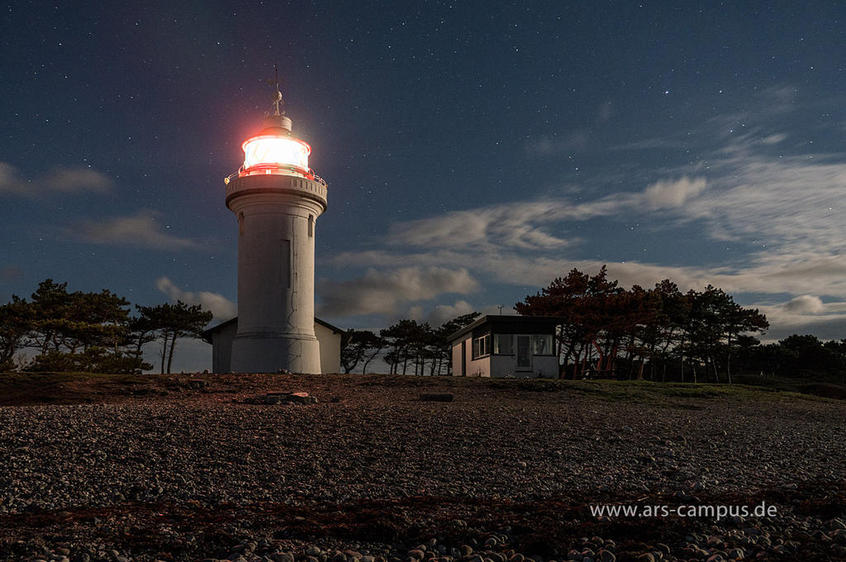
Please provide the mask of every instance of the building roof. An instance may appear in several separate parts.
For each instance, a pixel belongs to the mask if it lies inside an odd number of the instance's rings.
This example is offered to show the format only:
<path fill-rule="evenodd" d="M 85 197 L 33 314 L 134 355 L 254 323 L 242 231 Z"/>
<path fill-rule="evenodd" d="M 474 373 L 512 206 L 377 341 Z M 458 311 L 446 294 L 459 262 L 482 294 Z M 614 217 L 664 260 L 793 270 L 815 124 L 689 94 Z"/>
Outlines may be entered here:
<path fill-rule="evenodd" d="M 237 324 L 238 317 L 236 316 L 205 330 L 200 334 L 202 339 L 208 343 L 212 343 L 212 338 L 213 334 L 232 324 Z M 340 334 L 345 331 L 333 325 L 316 317 L 314 319 L 315 323 L 319 324 L 335 332 Z"/>
<path fill-rule="evenodd" d="M 464 327 L 449 335 L 448 340 L 452 342 L 468 333 L 484 327 L 489 324 L 492 330 L 499 333 L 518 333 L 525 330 L 550 329 L 557 325 L 562 323 L 561 317 L 541 316 L 501 315 L 485 315 Z"/>
<path fill-rule="evenodd" d="M 344 330 L 331 324 L 316 317 L 314 319 L 315 323 L 319 324 L 331 330 L 336 333 L 344 333 Z"/>

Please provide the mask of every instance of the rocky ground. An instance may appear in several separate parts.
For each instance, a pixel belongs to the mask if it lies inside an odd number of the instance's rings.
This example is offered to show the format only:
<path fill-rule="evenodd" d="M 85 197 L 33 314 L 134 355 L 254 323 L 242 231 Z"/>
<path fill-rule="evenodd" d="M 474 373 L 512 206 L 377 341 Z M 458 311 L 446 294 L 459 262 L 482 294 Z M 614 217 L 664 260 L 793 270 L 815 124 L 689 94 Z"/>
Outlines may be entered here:
<path fill-rule="evenodd" d="M 199 377 L 61 377 L 7 381 L 19 390 L 0 396 L 0 476 L 0 559 L 87 560 L 258 560 L 324 562 L 456 561 L 476 562 L 594 560 L 846 559 L 846 402 L 752 390 L 639 383 L 582 383 L 362 376 L 205 376 Z M 777 507 L 777 515 L 761 517 L 594 517 L 589 505 L 757 505 L 762 502 Z M 319 400 L 316 404 L 261 403 L 269 391 L 305 391 Z M 420 401 L 421 393 L 451 392 L 452 402 Z"/>

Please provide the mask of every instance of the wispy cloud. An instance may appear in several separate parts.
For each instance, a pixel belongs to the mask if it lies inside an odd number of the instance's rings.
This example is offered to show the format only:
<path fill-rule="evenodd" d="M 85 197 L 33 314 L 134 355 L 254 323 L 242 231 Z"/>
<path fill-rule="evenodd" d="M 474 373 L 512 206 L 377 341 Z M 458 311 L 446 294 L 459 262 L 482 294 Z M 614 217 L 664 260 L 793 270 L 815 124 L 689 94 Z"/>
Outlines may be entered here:
<path fill-rule="evenodd" d="M 84 241 L 97 244 L 122 245 L 164 250 L 175 251 L 200 248 L 199 244 L 191 239 L 183 238 L 168 233 L 169 226 L 162 226 L 157 219 L 159 213 L 147 210 L 143 210 L 132 216 L 110 218 L 103 221 L 88 221 L 80 223 L 68 232 Z"/>
<path fill-rule="evenodd" d="M 438 266 L 414 266 L 395 269 L 368 269 L 362 277 L 344 281 L 333 281 L 323 280 L 318 285 L 320 300 L 319 308 L 320 314 L 332 317 L 377 314 L 392 316 L 404 311 L 404 307 L 413 302 L 430 300 L 442 294 L 468 294 L 478 289 L 478 283 L 465 268 L 452 269 Z"/>
<path fill-rule="evenodd" d="M 751 237 L 773 246 L 819 252 L 846 249 L 841 236 L 835 235 L 846 228 L 846 208 L 843 204 L 843 194 L 846 187 L 846 162 L 833 160 L 825 155 L 810 155 L 775 158 L 753 152 L 750 146 L 733 146 L 724 159 L 715 162 L 710 171 L 712 188 L 685 208 L 689 217 L 706 221 L 713 233 L 738 239 Z"/>
<path fill-rule="evenodd" d="M 236 315 L 236 305 L 221 294 L 206 291 L 194 292 L 183 290 L 177 286 L 167 277 L 160 277 L 156 282 L 157 289 L 166 295 L 173 301 L 179 300 L 187 304 L 194 305 L 200 305 L 206 310 L 211 311 L 217 320 L 223 320 L 231 318 Z"/>
<path fill-rule="evenodd" d="M 103 193 L 109 191 L 113 185 L 112 180 L 103 174 L 91 168 L 85 167 L 57 168 L 39 177 L 28 179 L 23 177 L 15 167 L 7 163 L 0 162 L 0 194 L 34 197 L 52 193 L 77 193 L 86 192 Z"/>
<path fill-rule="evenodd" d="M 390 230 L 390 244 L 444 248 L 473 246 L 483 244 L 493 244 L 511 247 L 544 249 L 565 247 L 568 241 L 545 232 L 538 226 L 561 220 L 563 214 L 570 214 L 571 204 L 565 200 L 549 199 L 491 206 L 465 211 L 455 211 L 442 216 L 394 224 Z"/>
<path fill-rule="evenodd" d="M 414 246 L 432 248 L 466 248 L 479 246 L 528 250 L 551 250 L 560 249 L 579 242 L 577 237 L 563 238 L 544 229 L 554 224 L 559 231 L 566 222 L 577 222 L 604 216 L 611 216 L 626 212 L 646 211 L 681 207 L 702 193 L 706 186 L 705 178 L 684 176 L 678 179 L 658 181 L 635 193 L 618 193 L 592 201 L 579 203 L 567 198 L 545 198 L 532 201 L 523 201 L 452 212 L 436 217 L 398 223 L 390 227 L 389 243 L 393 245 Z"/>
<path fill-rule="evenodd" d="M 648 208 L 652 210 L 668 208 L 676 208 L 681 207 L 686 203 L 702 193 L 706 186 L 706 180 L 703 178 L 695 178 L 691 179 L 685 176 L 678 180 L 664 180 L 653 183 L 645 189 L 643 196 Z"/>

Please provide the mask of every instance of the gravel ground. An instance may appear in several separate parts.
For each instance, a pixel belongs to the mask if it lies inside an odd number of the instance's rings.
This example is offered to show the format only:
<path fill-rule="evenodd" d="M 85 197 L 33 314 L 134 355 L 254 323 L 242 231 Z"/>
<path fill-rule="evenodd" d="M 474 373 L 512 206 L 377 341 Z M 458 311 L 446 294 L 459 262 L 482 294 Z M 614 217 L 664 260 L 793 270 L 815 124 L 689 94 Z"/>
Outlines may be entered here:
<path fill-rule="evenodd" d="M 658 396 L 629 400 L 557 386 L 548 393 L 526 385 L 466 380 L 280 376 L 257 377 L 244 384 L 209 377 L 192 390 L 186 379 L 124 390 L 93 404 L 0 406 L 0 558 L 58 560 L 199 560 L 203 559 L 360 562 L 423 560 L 482 562 L 573 560 L 615 560 L 846 559 L 846 403 L 762 393 L 694 398 Z M 766 517 L 593 517 L 590 504 L 756 505 L 762 502 L 777 507 L 778 515 Z M 268 390 L 304 390 L 319 399 L 313 405 L 259 405 L 248 403 Z M 453 402 L 420 402 L 420 392 L 446 392 L 454 394 Z"/>

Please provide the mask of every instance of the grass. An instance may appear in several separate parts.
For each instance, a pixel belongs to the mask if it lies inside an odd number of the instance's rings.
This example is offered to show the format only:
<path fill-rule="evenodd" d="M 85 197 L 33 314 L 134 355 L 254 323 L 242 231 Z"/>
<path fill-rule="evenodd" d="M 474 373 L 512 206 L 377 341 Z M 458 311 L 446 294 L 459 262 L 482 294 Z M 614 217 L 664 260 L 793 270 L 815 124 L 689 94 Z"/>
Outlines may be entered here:
<path fill-rule="evenodd" d="M 664 383 L 645 381 L 588 380 L 582 381 L 539 379 L 487 379 L 456 377 L 426 377 L 395 375 L 351 375 L 194 375 L 208 380 L 217 392 L 234 392 L 255 390 L 293 379 L 304 385 L 350 387 L 365 386 L 445 391 L 462 389 L 514 393 L 571 393 L 603 400 L 670 405 L 689 404 L 696 401 L 725 400 L 777 401 L 846 399 L 846 385 L 806 382 L 801 380 L 768 378 L 765 382 L 740 377 L 741 383 L 754 382 L 759 384 Z M 0 373 L 0 405 L 93 403 L 129 399 L 136 395 L 165 393 L 177 375 L 146 375 L 71 373 Z"/>
<path fill-rule="evenodd" d="M 85 402 L 95 402 L 105 395 L 120 394 L 130 388 L 149 385 L 149 377 L 144 375 L 85 373 L 1 373 L 0 378 L 0 405 L 47 404 L 67 404 Z"/>
<path fill-rule="evenodd" d="M 761 400 L 784 399 L 809 399 L 814 400 L 819 398 L 794 392 L 783 392 L 766 388 L 746 385 L 723 385 L 692 383 L 664 383 L 645 381 L 608 381 L 567 381 L 577 390 L 611 400 L 641 402 L 651 402 L 672 399 L 706 400 L 721 399 Z"/>
<path fill-rule="evenodd" d="M 571 392 L 607 400 L 639 402 L 660 402 L 670 400 L 702 400 L 725 399 L 752 400 L 818 400 L 826 398 L 842 398 L 828 387 L 816 393 L 822 383 L 807 383 L 777 386 L 772 385 L 691 383 L 638 381 L 596 380 L 508 379 L 484 379 L 468 377 L 424 377 L 393 375 L 337 375 L 344 377 L 351 377 L 363 386 L 382 386 L 419 387 L 464 388 L 468 387 L 510 391 L 537 392 Z M 846 386 L 838 386 L 843 393 L 842 399 L 846 397 Z"/>

